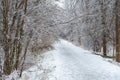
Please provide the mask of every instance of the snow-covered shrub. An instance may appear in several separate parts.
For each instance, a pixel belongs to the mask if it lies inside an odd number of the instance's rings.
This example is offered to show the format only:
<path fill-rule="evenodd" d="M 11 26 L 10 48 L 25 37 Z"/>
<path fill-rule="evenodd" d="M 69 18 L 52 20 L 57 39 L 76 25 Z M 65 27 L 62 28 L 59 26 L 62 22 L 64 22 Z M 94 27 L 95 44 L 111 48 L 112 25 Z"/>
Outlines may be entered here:
<path fill-rule="evenodd" d="M 17 80 L 19 77 L 20 72 L 19 71 L 15 71 L 13 72 L 8 76 L 4 76 L 5 80 Z"/>
<path fill-rule="evenodd" d="M 56 39 L 56 35 L 53 34 L 55 33 L 48 31 L 50 30 L 47 30 L 43 28 L 43 29 L 38 30 L 39 32 L 36 33 L 33 37 L 31 41 L 30 48 L 31 51 L 33 52 L 42 51 L 46 49 L 47 50 L 52 49 L 52 46 L 51 46 L 57 38 Z M 40 31 L 40 30 L 41 30 L 42 31 Z"/>

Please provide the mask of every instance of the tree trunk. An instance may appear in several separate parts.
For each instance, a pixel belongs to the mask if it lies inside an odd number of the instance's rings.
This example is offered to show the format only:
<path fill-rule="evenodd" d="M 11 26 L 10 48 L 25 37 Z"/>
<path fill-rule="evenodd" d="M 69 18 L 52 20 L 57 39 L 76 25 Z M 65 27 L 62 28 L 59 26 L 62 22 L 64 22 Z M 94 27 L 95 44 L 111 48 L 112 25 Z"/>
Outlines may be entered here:
<path fill-rule="evenodd" d="M 10 57 L 9 52 L 9 41 L 8 30 L 9 26 L 8 28 L 8 22 L 9 24 L 8 18 L 9 6 L 9 2 L 8 1 L 10 0 L 3 0 L 3 35 L 4 35 L 3 39 L 3 43 L 4 47 L 3 48 L 5 53 L 4 62 L 4 69 L 3 70 L 5 74 L 10 74 L 11 72 L 11 70 L 10 65 L 11 67 L 9 58 Z"/>
<path fill-rule="evenodd" d="M 104 4 L 104 0 L 102 0 L 101 3 L 101 14 L 102 12 L 101 16 L 102 20 L 101 19 L 102 23 L 102 30 L 103 28 L 102 35 L 102 42 L 103 52 L 103 56 L 107 56 L 107 42 L 106 29 L 107 25 L 106 27 L 106 5 Z"/>
<path fill-rule="evenodd" d="M 107 45 L 106 47 L 107 43 L 106 38 L 106 34 L 107 33 L 103 32 L 103 56 L 107 56 Z"/>
<path fill-rule="evenodd" d="M 116 7 L 115 6 L 116 12 L 115 11 L 116 19 L 116 24 L 115 22 L 116 30 L 116 61 L 119 62 L 120 62 L 120 26 L 119 13 L 120 12 L 119 9 L 120 1 L 118 0 L 117 0 L 115 5 Z"/>

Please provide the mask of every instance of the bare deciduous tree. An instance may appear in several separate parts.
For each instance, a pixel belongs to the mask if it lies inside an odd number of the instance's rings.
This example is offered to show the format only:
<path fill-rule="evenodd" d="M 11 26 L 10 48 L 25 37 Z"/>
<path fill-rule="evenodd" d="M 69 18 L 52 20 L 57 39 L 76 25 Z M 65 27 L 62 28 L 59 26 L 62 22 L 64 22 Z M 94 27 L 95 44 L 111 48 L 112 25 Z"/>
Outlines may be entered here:
<path fill-rule="evenodd" d="M 22 69 L 21 66 L 23 66 L 25 59 L 25 58 L 27 51 L 28 45 L 30 41 L 28 40 L 26 45 L 27 46 L 23 47 L 24 41 L 23 43 L 24 39 L 24 19 L 26 14 L 27 8 L 27 0 L 2 0 L 2 6 L 3 22 L 3 31 L 2 29 L 3 35 L 3 42 L 4 56 L 5 54 L 4 58 L 4 62 L 3 71 L 5 75 L 9 75 L 12 71 L 20 69 Z M 22 57 L 23 55 L 23 59 Z"/>

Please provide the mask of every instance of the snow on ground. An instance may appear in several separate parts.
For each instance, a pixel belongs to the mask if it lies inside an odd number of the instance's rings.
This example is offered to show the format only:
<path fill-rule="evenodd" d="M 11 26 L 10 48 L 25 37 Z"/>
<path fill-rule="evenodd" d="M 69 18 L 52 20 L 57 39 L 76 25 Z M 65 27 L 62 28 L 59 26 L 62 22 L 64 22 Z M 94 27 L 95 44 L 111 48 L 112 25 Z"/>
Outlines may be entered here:
<path fill-rule="evenodd" d="M 59 40 L 61 41 L 57 42 L 54 44 L 55 50 L 51 51 L 48 52 L 44 54 L 45 56 L 43 60 L 42 61 L 38 61 L 38 63 L 32 67 L 27 70 L 23 72 L 22 78 L 18 80 L 120 80 L 120 67 L 119 67 L 104 60 L 103 58 L 96 55 L 90 54 L 91 52 L 85 50 L 76 46 L 71 43 L 64 40 Z"/>

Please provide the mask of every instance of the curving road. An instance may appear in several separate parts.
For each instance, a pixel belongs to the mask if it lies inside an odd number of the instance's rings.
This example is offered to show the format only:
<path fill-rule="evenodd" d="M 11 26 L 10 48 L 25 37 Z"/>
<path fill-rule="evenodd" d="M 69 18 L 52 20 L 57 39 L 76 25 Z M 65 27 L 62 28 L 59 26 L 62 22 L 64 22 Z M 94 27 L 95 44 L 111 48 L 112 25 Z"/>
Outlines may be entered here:
<path fill-rule="evenodd" d="M 84 50 L 81 48 L 77 47 L 70 43 L 64 40 L 61 40 L 61 41 L 57 43 L 54 45 L 56 49 L 56 52 L 53 53 L 54 57 L 54 63 L 56 67 L 55 71 L 52 73 L 56 79 L 57 80 L 120 80 L 120 68 L 117 66 L 103 60 L 103 58 L 97 56 L 92 54 L 88 51 Z M 51 80 L 53 80 L 52 78 Z"/>

